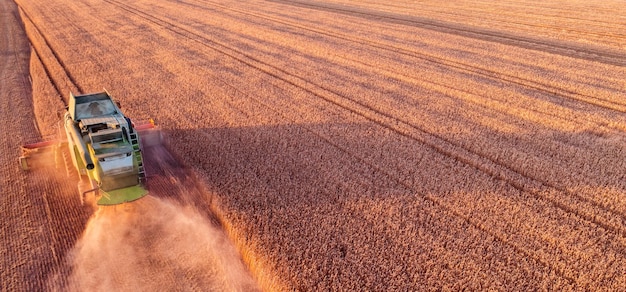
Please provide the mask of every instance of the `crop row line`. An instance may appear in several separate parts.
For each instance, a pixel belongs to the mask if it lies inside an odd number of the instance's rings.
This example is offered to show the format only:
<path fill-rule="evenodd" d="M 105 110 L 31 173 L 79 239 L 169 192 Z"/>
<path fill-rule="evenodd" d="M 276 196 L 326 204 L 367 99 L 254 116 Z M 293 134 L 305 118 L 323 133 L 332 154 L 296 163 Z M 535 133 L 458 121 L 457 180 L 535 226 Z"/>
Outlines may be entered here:
<path fill-rule="evenodd" d="M 13 67 L 18 67 L 22 65 L 26 65 L 28 64 L 18 64 L 21 58 L 20 55 L 20 47 L 19 49 L 20 42 L 16 41 L 11 42 L 13 46 L 14 62 Z M 10 35 L 20 35 L 14 32 L 16 30 L 15 26 L 8 24 L 11 20 L 7 18 L 3 24 L 4 25 L 11 30 Z M 10 14 L 15 18 L 15 23 L 21 23 L 20 15 L 18 10 L 17 10 Z M 28 78 L 22 75 L 22 82 L 25 88 L 30 86 L 30 75 Z M 6 68 L 11 67 L 12 64 L 7 63 L 3 65 L 3 71 L 5 67 Z M 10 76 L 6 76 L 0 77 L 4 80 L 11 78 Z"/>
<path fill-rule="evenodd" d="M 571 43 L 560 42 L 545 40 L 498 31 L 479 28 L 418 17 L 371 10 L 363 8 L 350 7 L 312 1 L 301 1 L 269 0 L 268 1 L 289 5 L 324 11 L 363 18 L 370 20 L 382 21 L 421 28 L 492 42 L 502 43 L 501 44 L 550 53 L 578 59 L 582 59 L 617 66 L 626 66 L 626 55 L 618 51 L 599 48 L 590 49 L 589 47 L 582 46 Z"/>
<path fill-rule="evenodd" d="M 28 23 L 33 29 L 34 37 L 31 33 L 27 33 L 27 36 L 35 54 L 41 63 L 47 78 L 50 80 L 61 101 L 66 105 L 68 104 L 63 97 L 63 93 L 61 81 L 54 77 L 56 75 L 51 72 L 51 67 L 56 67 L 60 68 L 66 78 L 60 77 L 67 86 L 68 81 L 70 89 L 75 87 L 80 93 L 84 89 L 80 86 L 50 43 L 46 36 L 41 31 L 37 24 L 32 19 L 30 15 L 18 4 L 19 9 L 23 16 L 23 20 L 25 24 Z M 40 41 L 32 38 L 38 38 L 42 41 Z M 44 53 L 43 51 L 49 52 L 49 54 Z M 38 45 L 42 42 L 43 46 Z M 45 58 L 41 57 L 48 56 Z"/>
<path fill-rule="evenodd" d="M 563 12 L 563 5 L 560 4 L 558 8 L 548 6 L 552 3 L 559 3 L 557 2 L 552 2 L 536 1 L 533 4 L 532 9 L 528 9 L 530 5 L 525 1 L 518 1 L 517 3 L 510 1 L 501 1 L 500 4 L 505 4 L 509 7 L 526 9 L 528 10 L 524 12 L 528 18 L 532 18 L 529 16 L 537 16 L 550 18 L 565 19 L 573 20 L 577 22 L 588 22 L 600 26 L 604 26 L 598 24 L 604 24 L 605 27 L 614 28 L 611 24 L 615 24 L 607 21 L 591 20 L 580 17 L 575 17 L 569 14 Z M 470 10 L 476 12 L 476 8 L 481 4 L 485 6 L 493 7 L 493 2 L 489 1 L 472 1 L 479 5 L 469 8 L 465 6 L 464 11 Z M 612 11 L 608 9 L 603 10 L 597 9 L 598 15 L 603 15 L 603 13 L 608 13 Z M 554 11 L 553 12 L 552 16 L 546 12 L 550 10 Z M 545 3 L 549 5 L 540 5 Z"/>
<path fill-rule="evenodd" d="M 406 49 L 395 45 L 385 44 L 358 37 L 340 33 L 326 31 L 319 28 L 314 28 L 272 17 L 263 14 L 245 11 L 228 6 L 221 5 L 210 1 L 201 1 L 204 3 L 242 14 L 264 19 L 319 34 L 355 43 L 367 45 L 371 47 L 415 58 L 419 60 L 453 69 L 460 73 L 468 73 L 474 75 L 483 77 L 487 79 L 519 86 L 523 88 L 527 88 L 541 92 L 549 96 L 553 95 L 610 110 L 622 113 L 626 113 L 626 104 L 600 98 L 578 92 L 565 88 L 560 88 L 537 81 L 515 76 L 505 72 L 499 72 L 486 68 L 440 57 L 434 55 Z M 578 122 L 569 115 L 558 114 L 556 111 L 544 111 L 533 108 L 525 107 L 527 110 L 544 115 L 553 117 L 572 122 Z M 600 127 L 606 127 L 615 128 L 615 126 L 608 125 L 599 121 L 582 117 L 578 118 Z M 481 98 L 485 98 L 490 100 L 516 106 L 507 100 L 489 96 L 481 96 Z M 440 86 L 449 87 L 447 85 L 433 81 L 428 82 L 436 83 Z M 369 68 L 376 68 L 376 65 L 368 64 Z M 625 130 L 617 127 L 617 130 L 623 131 Z M 358 62 L 366 62 L 362 60 Z"/>
<path fill-rule="evenodd" d="M 50 71 L 44 62 L 41 57 L 40 48 L 34 45 L 33 46 L 34 42 L 32 38 L 32 34 L 26 33 L 27 37 L 29 40 L 30 45 L 35 55 L 40 63 L 41 63 L 47 78 L 51 83 L 58 94 L 61 95 L 60 85 L 58 83 L 52 76 Z M 22 8 L 18 6 L 18 7 L 21 12 L 23 16 L 22 20 L 26 26 L 26 21 L 34 28 L 36 33 L 41 37 L 41 35 L 39 31 L 30 18 Z"/>
<path fill-rule="evenodd" d="M 594 25 L 598 28 L 607 29 L 618 29 L 619 27 L 610 25 L 613 23 L 607 22 L 602 22 L 594 21 L 578 17 L 572 17 L 562 13 L 562 15 L 551 15 L 539 12 L 540 8 L 522 12 L 524 12 L 525 19 L 531 19 L 535 20 L 543 17 L 547 19 L 552 19 L 556 18 L 574 20 L 578 23 L 587 22 L 585 23 Z M 526 26 L 540 28 L 548 28 L 556 31 L 564 29 L 562 27 L 545 24 L 539 24 L 527 23 L 516 21 L 511 17 L 520 17 L 519 13 L 504 11 L 499 11 L 498 15 L 499 17 L 506 16 L 506 20 L 491 18 L 488 20 L 490 21 L 507 24 L 511 23 Z M 420 3 L 419 9 L 428 13 L 445 14 L 463 17 L 481 15 L 481 10 L 474 7 L 464 7 L 460 9 L 452 11 L 441 11 L 424 9 L 428 4 L 424 3 Z M 568 29 L 568 31 L 574 32 L 578 35 L 586 35 L 602 37 L 614 37 L 616 34 L 585 31 L 579 30 Z M 385 4 L 386 7 L 405 8 L 410 8 L 395 2 L 396 5 L 390 4 Z M 524 4 L 521 8 L 527 8 L 529 4 Z M 617 34 L 618 36 L 623 37 L 626 35 L 622 34 Z M 490 2 L 486 5 L 493 6 L 493 3 Z M 463 12 L 472 12 L 468 14 L 464 14 Z M 478 1 L 474 1 L 473 3 L 478 3 Z"/>

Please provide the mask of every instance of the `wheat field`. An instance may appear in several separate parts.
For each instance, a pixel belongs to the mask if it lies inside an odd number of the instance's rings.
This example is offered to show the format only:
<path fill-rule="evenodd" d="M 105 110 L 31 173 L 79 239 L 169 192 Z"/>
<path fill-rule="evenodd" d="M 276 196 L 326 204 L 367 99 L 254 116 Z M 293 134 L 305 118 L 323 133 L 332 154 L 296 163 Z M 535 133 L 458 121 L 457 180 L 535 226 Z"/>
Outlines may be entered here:
<path fill-rule="evenodd" d="M 8 139 L 2 140 L 2 242 L 2 290 L 36 290 L 50 286 L 50 277 L 68 277 L 65 259 L 80 239 L 91 215 L 72 198 L 74 185 L 44 170 L 31 174 L 20 173 L 15 162 L 20 145 L 55 134 L 56 113 L 62 110 L 69 92 L 86 93 L 107 89 L 121 102 L 125 114 L 138 121 L 153 118 L 167 137 L 167 149 L 151 152 L 154 197 L 193 207 L 206 222 L 220 227 L 256 284 L 195 286 L 218 289 L 283 291 L 540 290 L 620 290 L 626 286 L 626 9 L 622 1 L 473 1 L 233 0 L 47 0 L 0 0 L 6 36 L 1 43 L 8 64 L 1 68 L 3 87 L 0 106 Z M 193 270 L 182 279 L 203 277 L 202 271 Z M 174 275 L 163 282 L 180 280 Z"/>

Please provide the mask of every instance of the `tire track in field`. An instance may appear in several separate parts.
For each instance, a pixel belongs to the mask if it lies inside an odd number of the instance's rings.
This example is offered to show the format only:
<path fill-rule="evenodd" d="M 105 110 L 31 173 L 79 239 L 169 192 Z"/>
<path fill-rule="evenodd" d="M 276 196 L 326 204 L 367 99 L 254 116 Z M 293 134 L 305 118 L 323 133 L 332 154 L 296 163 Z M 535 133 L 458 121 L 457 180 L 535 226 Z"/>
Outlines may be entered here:
<path fill-rule="evenodd" d="M 30 15 L 18 5 L 20 11 L 23 17 L 22 18 L 25 24 L 34 29 L 30 30 L 27 30 L 27 35 L 31 46 L 42 63 L 47 76 L 62 100 L 67 105 L 62 93 L 68 89 L 71 91 L 83 92 L 83 88 L 78 84 L 75 78 L 67 68 L 65 64 L 47 38 L 41 31 L 38 26 L 32 19 Z M 52 74 L 51 69 L 56 67 L 55 73 L 61 73 L 64 77 L 53 77 L 57 74 Z M 41 43 L 44 46 L 37 46 Z"/>
<path fill-rule="evenodd" d="M 75 79 L 59 56 L 57 52 L 50 44 L 46 36 L 41 31 L 37 24 L 32 19 L 28 13 L 18 5 L 18 8 L 22 16 L 22 20 L 26 28 L 27 33 L 26 34 L 33 50 L 40 63 L 41 63 L 47 78 L 53 86 L 58 95 L 58 97 L 67 107 L 67 102 L 64 98 L 63 92 L 71 91 L 72 92 L 83 92 L 82 87 L 77 83 Z"/>
<path fill-rule="evenodd" d="M 495 178 L 500 179 L 493 172 L 489 172 L 469 160 L 458 156 L 452 151 L 447 151 L 431 143 L 424 143 L 425 140 L 417 138 L 410 133 L 394 128 L 384 121 L 384 113 L 378 113 L 378 117 L 371 115 L 359 108 L 355 108 L 332 99 L 319 92 L 319 88 L 311 87 L 311 83 L 302 85 L 298 80 L 292 80 L 299 77 L 282 72 L 286 77 L 281 76 L 264 67 L 272 66 L 251 57 L 235 51 L 228 47 L 205 38 L 198 34 L 168 21 L 159 18 L 132 7 L 113 1 L 106 1 L 136 16 L 188 39 L 232 58 L 294 86 L 358 115 L 381 126 L 389 129 L 399 134 L 431 147 L 435 151 L 452 158 L 459 162 L 470 166 L 475 169 L 485 172 Z M 522 254 L 532 258 L 542 265 L 554 271 L 560 276 L 570 281 L 574 281 L 567 273 L 535 255 L 532 251 L 510 241 L 505 235 L 491 230 L 481 222 L 469 217 L 465 216 L 459 211 L 434 197 L 425 196 L 426 199 L 457 216 L 470 224 L 502 242 Z M 546 200 L 553 205 L 568 213 L 573 213 L 582 219 L 599 226 L 618 232 L 615 227 L 594 220 L 593 216 L 586 216 L 569 207 L 536 192 L 528 191 L 539 199 Z M 312 133 L 342 151 L 385 174 L 395 181 L 402 181 L 401 179 L 362 158 L 358 155 L 338 145 L 331 140 L 310 129 L 306 129 Z M 249 98 L 281 116 L 286 116 L 273 108 L 269 105 L 228 84 L 234 90 Z M 525 186 L 508 181 L 509 185 L 522 191 Z"/>
<path fill-rule="evenodd" d="M 541 19 L 541 18 L 553 20 L 573 20 L 579 23 L 584 22 L 588 25 L 592 25 L 599 29 L 619 29 L 619 27 L 612 26 L 610 22 L 599 22 L 578 17 L 570 17 L 567 15 L 551 15 L 532 10 L 530 11 L 523 11 L 529 19 Z M 519 13 L 508 13 L 508 11 L 501 11 L 498 16 L 510 17 L 505 20 L 501 18 L 490 18 L 489 21 L 504 24 L 515 24 L 520 26 L 525 26 L 537 28 L 546 28 L 555 31 L 563 30 L 563 27 L 545 24 L 539 24 L 527 22 L 512 21 L 512 17 L 519 17 Z M 460 10 L 448 11 L 425 9 L 426 3 L 420 3 L 420 10 L 430 14 L 428 15 L 437 17 L 437 14 L 445 14 L 460 17 L 474 17 L 483 12 L 479 9 L 471 9 L 475 7 L 464 7 Z M 586 35 L 600 37 L 618 37 L 622 38 L 626 36 L 625 34 L 603 33 L 594 31 L 594 32 L 579 30 L 568 28 L 568 32 L 574 32 L 578 35 Z M 396 5 L 390 4 L 386 7 L 392 6 L 398 9 L 410 9 L 410 7 L 400 5 L 409 3 L 395 3 Z M 529 4 L 525 4 L 522 8 L 527 8 Z M 481 1 L 473 1 L 473 3 L 477 3 Z M 510 1 L 507 6 L 511 6 Z M 362 3 L 365 4 L 373 4 L 371 3 Z M 492 5 L 491 1 L 488 5 Z"/>
<path fill-rule="evenodd" d="M 361 38 L 320 30 L 322 29 L 313 29 L 293 24 L 296 27 L 328 36 L 371 46 L 372 47 L 411 57 L 434 64 L 452 68 L 458 72 L 463 72 L 483 77 L 490 80 L 505 82 L 525 88 L 529 88 L 545 94 L 549 96 L 552 95 L 574 100 L 621 113 L 626 113 L 626 103 L 622 103 L 604 99 L 578 92 L 565 88 L 557 87 L 537 81 L 512 75 L 505 72 L 501 72 L 461 62 L 443 58 L 430 54 L 422 53 L 397 46 L 380 43 Z M 554 113 L 540 112 L 546 115 L 554 115 Z M 498 100 L 489 96 L 488 99 Z M 286 22 L 282 22 L 287 25 L 293 25 Z M 532 111 L 537 111 L 534 109 L 528 109 Z M 508 102 L 503 100 L 499 101 Z M 591 121 L 593 123 L 598 123 Z"/>
<path fill-rule="evenodd" d="M 542 39 L 474 27 L 414 16 L 402 15 L 343 5 L 322 3 L 314 1 L 301 1 L 267 0 L 268 1 L 287 5 L 300 7 L 363 18 L 374 21 L 382 21 L 432 30 L 486 41 L 495 42 L 507 45 L 569 57 L 618 66 L 626 66 L 626 55 L 618 51 L 601 48 L 597 48 L 559 41 L 542 40 Z"/>
<path fill-rule="evenodd" d="M 548 181 L 521 173 L 509 166 L 475 151 L 468 149 L 441 135 L 412 124 L 408 121 L 374 108 L 360 101 L 344 96 L 331 88 L 311 82 L 265 62 L 253 56 L 245 54 L 218 42 L 209 39 L 197 33 L 173 23 L 114 0 L 105 0 L 109 3 L 165 29 L 236 60 L 326 101 L 334 105 L 349 111 L 392 131 L 400 135 L 425 145 L 439 153 L 467 165 L 496 179 L 503 181 L 518 190 L 530 194 L 535 198 L 548 201 L 552 206 L 573 214 L 584 220 L 611 231 L 626 238 L 626 216 L 609 207 L 578 194 L 571 192 Z M 550 191 L 554 190 L 566 196 L 558 196 Z"/>
<path fill-rule="evenodd" d="M 542 18 L 560 20 L 572 20 L 578 23 L 584 22 L 588 25 L 593 25 L 600 29 L 614 29 L 621 28 L 618 26 L 614 26 L 614 23 L 596 19 L 592 20 L 580 17 L 577 17 L 566 14 L 559 10 L 552 14 L 547 13 L 548 10 L 555 10 L 555 7 L 548 6 L 544 6 L 537 9 L 533 9 L 529 11 L 522 11 L 529 16 L 535 16 L 538 18 Z M 514 7 L 518 9 L 527 9 L 529 4 L 522 1 L 518 1 L 521 5 L 514 2 L 505 2 L 507 7 Z M 468 11 L 475 13 L 480 12 L 480 10 L 472 9 L 476 7 L 464 7 L 461 11 L 465 12 Z M 473 3 L 492 6 L 493 2 L 477 1 L 473 1 Z M 606 36 L 613 37 L 615 34 L 611 34 L 592 32 L 600 36 Z M 441 11 L 441 12 L 433 11 L 436 13 L 447 13 L 452 14 L 456 12 Z M 562 27 L 545 25 L 547 27 L 558 29 L 562 29 Z M 608 9 L 606 7 L 602 13 L 607 13 L 612 12 Z M 576 32 L 588 33 L 590 32 L 576 30 Z M 515 12 L 512 16 L 518 16 Z M 626 36 L 626 35 L 620 33 L 620 36 Z M 537 3 L 533 4 L 537 6 Z M 507 15 L 511 15 L 509 12 Z"/>
<path fill-rule="evenodd" d="M 225 10 L 229 10 L 238 13 L 259 18 L 322 35 L 354 43 L 361 44 L 393 53 L 397 53 L 433 64 L 455 69 L 458 72 L 463 72 L 484 77 L 489 80 L 502 81 L 523 87 L 529 88 L 550 95 L 555 95 L 604 108 L 622 113 L 626 113 L 626 102 L 621 102 L 603 99 L 583 93 L 577 92 L 567 88 L 553 86 L 543 82 L 515 76 L 504 71 L 497 71 L 487 68 L 469 64 L 429 54 L 407 49 L 396 45 L 379 42 L 347 34 L 325 30 L 308 26 L 259 13 L 251 12 L 229 6 L 221 5 L 211 1 L 196 0 L 195 2 L 205 3 Z M 204 6 L 190 4 L 184 1 L 179 2 L 185 4 L 202 9 Z M 552 115 L 549 113 L 543 113 L 547 115 Z"/>
<path fill-rule="evenodd" d="M 489 80 L 531 89 L 544 94 L 548 97 L 553 96 L 574 100 L 583 103 L 621 113 L 626 113 L 626 103 L 621 103 L 596 97 L 564 88 L 557 87 L 537 81 L 512 75 L 505 72 L 499 72 L 485 68 L 435 56 L 431 54 L 422 53 L 396 46 L 373 41 L 336 32 L 332 32 L 306 26 L 258 13 L 254 13 L 208 1 L 195 1 L 256 18 L 263 19 L 322 35 L 354 43 L 361 44 L 393 53 L 397 53 L 436 65 L 451 68 L 456 72 L 479 76 Z M 541 110 L 513 103 L 507 99 L 481 95 L 478 99 L 486 99 L 499 104 L 503 104 L 502 107 L 511 106 L 522 108 L 534 113 L 577 124 L 584 121 L 599 128 L 607 128 L 623 132 L 624 128 L 593 119 L 582 117 L 571 118 L 573 116 L 553 111 Z M 443 83 L 432 80 L 425 80 L 401 73 L 397 73 L 382 69 L 376 69 L 391 73 L 387 75 L 404 81 L 408 79 L 413 83 L 420 85 L 421 82 L 456 91 L 460 90 Z M 364 60 L 349 59 L 345 57 L 340 57 L 350 62 L 362 64 L 363 68 L 375 69 L 374 65 L 368 64 Z M 489 108 L 483 103 L 479 102 L 474 98 L 465 100 L 484 108 Z M 206 10 L 206 7 L 182 1 L 179 3 Z M 507 115 L 510 113 L 490 107 L 489 110 L 496 111 Z M 466 90 L 462 91 L 475 97 L 479 96 Z M 448 96 L 453 100 L 458 97 Z M 434 89 L 440 93 L 441 90 Z"/>
<path fill-rule="evenodd" d="M 13 42 L 13 53 L 15 61 L 14 64 L 5 63 L 3 66 L 2 71 L 12 65 L 15 67 L 22 65 L 27 66 L 29 60 L 26 60 L 24 64 L 19 64 L 20 56 L 20 50 L 18 42 Z M 10 42 L 11 44 L 10 37 L 11 36 L 19 34 L 15 32 L 15 27 L 9 23 L 11 23 L 9 18 L 4 20 L 2 25 L 3 25 L 11 30 L 6 34 L 6 38 L 7 46 Z M 16 10 L 10 15 L 14 17 L 16 23 L 21 23 L 20 15 L 18 10 Z M 22 76 L 22 82 L 25 88 L 30 87 L 31 80 L 29 75 L 28 80 Z M 8 79 L 8 76 L 1 76 L 0 78 L 4 79 Z"/>

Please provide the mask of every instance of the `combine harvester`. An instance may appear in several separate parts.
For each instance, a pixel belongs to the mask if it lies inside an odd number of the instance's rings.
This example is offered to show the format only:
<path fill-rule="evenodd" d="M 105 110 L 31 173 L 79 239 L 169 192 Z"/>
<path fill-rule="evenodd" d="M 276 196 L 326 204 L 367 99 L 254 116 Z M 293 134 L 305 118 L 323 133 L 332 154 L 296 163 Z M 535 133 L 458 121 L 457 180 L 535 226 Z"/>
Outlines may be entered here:
<path fill-rule="evenodd" d="M 120 204 L 133 201 L 145 196 L 148 192 L 145 186 L 146 178 L 143 161 L 142 148 L 146 145 L 161 144 L 161 134 L 155 127 L 153 121 L 141 124 L 133 124 L 130 119 L 121 112 L 119 104 L 113 100 L 110 94 L 105 90 L 104 92 L 74 96 L 70 93 L 68 111 L 63 115 L 62 128 L 59 134 L 65 138 L 22 146 L 22 156 L 18 159 L 22 169 L 27 170 L 37 165 L 37 161 L 42 159 L 40 154 L 53 152 L 57 168 L 64 164 L 69 177 L 77 174 L 80 180 L 78 187 L 81 203 L 94 200 L 95 204 L 104 206 Z"/>

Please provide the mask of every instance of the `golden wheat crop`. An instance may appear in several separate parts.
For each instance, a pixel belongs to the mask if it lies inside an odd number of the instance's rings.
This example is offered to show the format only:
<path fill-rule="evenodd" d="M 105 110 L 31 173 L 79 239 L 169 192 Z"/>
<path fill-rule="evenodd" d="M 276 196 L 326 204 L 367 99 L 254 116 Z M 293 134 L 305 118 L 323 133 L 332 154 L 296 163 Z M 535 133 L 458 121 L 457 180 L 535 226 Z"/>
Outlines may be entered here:
<path fill-rule="evenodd" d="M 626 43 L 621 1 L 590 3 L 582 1 L 515 1 L 486 2 L 396 1 L 265 1 L 195 0 L 177 1 L 15 0 L 24 12 L 26 34 L 47 72 L 32 68 L 35 113 L 39 126 L 52 123 L 48 108 L 58 111 L 59 103 L 42 96 L 53 95 L 50 83 L 62 91 L 96 91 L 106 87 L 119 99 L 130 118 L 154 118 L 167 134 L 169 149 L 205 188 L 191 199 L 196 205 L 213 210 L 260 286 L 267 290 L 415 290 L 423 287 L 451 290 L 571 290 L 617 290 L 625 286 L 626 174 Z"/>

